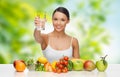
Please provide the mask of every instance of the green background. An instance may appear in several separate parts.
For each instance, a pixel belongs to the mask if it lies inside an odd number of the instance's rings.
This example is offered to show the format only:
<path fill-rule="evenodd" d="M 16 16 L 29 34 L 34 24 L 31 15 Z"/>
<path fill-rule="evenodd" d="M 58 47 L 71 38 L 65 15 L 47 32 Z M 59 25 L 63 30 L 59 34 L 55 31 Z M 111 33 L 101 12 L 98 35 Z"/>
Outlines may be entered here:
<path fill-rule="evenodd" d="M 70 12 L 70 23 L 68 24 L 68 28 L 66 28 L 66 33 L 77 38 L 79 40 L 80 50 L 80 57 L 83 59 L 87 59 L 96 60 L 100 59 L 100 56 L 105 56 L 107 53 L 108 57 L 105 59 L 107 59 L 109 63 L 120 63 L 120 58 L 118 54 L 120 50 L 118 46 L 119 42 L 120 42 L 119 37 L 120 37 L 118 29 L 120 23 L 116 20 L 120 20 L 118 18 L 118 12 L 120 13 L 117 9 L 113 9 L 120 5 L 118 4 L 119 0 L 73 0 L 75 1 L 69 0 L 0 0 L 0 64 L 4 64 L 11 63 L 16 59 L 24 59 L 27 57 L 32 57 L 36 58 L 40 56 L 42 56 L 40 45 L 34 40 L 33 34 L 35 26 L 34 25 L 34 19 L 37 13 L 38 12 L 39 12 L 41 17 L 43 17 L 43 16 L 46 11 L 47 19 L 47 27 L 51 27 L 45 31 L 47 32 L 45 33 L 52 31 L 51 19 L 52 13 L 57 7 L 62 6 L 67 8 Z"/>

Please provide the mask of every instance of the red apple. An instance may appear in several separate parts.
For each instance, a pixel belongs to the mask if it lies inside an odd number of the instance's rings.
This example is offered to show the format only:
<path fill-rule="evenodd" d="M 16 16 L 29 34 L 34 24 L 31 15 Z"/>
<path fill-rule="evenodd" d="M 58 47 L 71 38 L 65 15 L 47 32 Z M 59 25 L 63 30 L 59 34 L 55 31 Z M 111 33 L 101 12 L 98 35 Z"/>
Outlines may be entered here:
<path fill-rule="evenodd" d="M 84 64 L 84 69 L 88 71 L 91 71 L 95 69 L 96 67 L 95 63 L 91 60 L 86 60 Z"/>
<path fill-rule="evenodd" d="M 24 61 L 22 60 L 16 60 L 13 62 L 14 68 L 15 68 L 17 72 L 23 72 L 25 70 L 26 66 Z"/>

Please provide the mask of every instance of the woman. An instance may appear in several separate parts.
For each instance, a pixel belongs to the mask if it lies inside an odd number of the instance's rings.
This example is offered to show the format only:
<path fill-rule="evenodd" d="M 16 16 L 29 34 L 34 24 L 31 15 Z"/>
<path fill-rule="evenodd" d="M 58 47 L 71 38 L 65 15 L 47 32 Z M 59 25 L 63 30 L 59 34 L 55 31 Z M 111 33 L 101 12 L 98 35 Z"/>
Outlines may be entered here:
<path fill-rule="evenodd" d="M 79 58 L 79 47 L 78 40 L 75 38 L 66 34 L 65 32 L 66 24 L 68 24 L 70 20 L 69 13 L 67 9 L 63 7 L 58 7 L 58 8 L 54 10 L 52 17 L 52 21 L 54 29 L 53 32 L 51 32 L 47 34 L 42 34 L 40 30 L 35 29 L 34 34 L 34 36 L 37 42 L 41 44 L 41 47 L 43 51 L 44 56 L 48 59 L 49 63 L 50 62 L 58 60 L 64 56 L 68 56 L 70 58 Z M 41 24 L 40 20 L 39 22 L 40 18 L 38 17 L 36 17 L 35 20 L 35 25 L 37 26 L 41 26 L 38 24 Z"/>

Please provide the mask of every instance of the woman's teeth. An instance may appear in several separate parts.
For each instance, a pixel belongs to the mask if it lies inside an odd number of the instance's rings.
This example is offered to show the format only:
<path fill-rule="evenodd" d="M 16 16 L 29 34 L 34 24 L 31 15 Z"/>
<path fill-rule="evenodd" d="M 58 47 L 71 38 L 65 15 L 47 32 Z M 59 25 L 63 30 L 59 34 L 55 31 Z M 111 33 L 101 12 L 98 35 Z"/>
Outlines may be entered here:
<path fill-rule="evenodd" d="M 59 26 L 57 26 L 57 28 L 62 28 Z"/>

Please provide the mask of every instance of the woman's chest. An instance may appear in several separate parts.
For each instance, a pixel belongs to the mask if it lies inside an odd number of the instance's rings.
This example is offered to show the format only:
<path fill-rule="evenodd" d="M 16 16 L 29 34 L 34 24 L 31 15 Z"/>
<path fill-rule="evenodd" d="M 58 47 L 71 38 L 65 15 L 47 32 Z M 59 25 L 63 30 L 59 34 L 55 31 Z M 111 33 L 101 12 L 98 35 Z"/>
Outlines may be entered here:
<path fill-rule="evenodd" d="M 63 40 L 65 39 L 59 40 L 60 39 L 56 40 L 58 39 L 54 40 L 51 40 L 49 44 L 53 49 L 58 50 L 63 50 L 67 49 L 71 46 L 70 41 L 71 40 Z"/>

